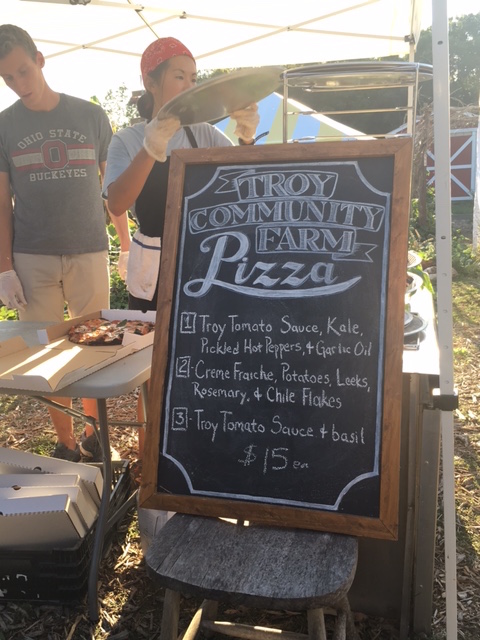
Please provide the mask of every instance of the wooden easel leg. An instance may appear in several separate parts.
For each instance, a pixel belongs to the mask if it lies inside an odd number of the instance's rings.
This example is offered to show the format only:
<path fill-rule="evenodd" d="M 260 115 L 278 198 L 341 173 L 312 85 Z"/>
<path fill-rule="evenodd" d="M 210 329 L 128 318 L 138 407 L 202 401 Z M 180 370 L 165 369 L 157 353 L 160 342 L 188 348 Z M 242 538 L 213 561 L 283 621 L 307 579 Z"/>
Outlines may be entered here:
<path fill-rule="evenodd" d="M 337 613 L 337 618 L 335 624 L 334 632 L 332 640 L 346 640 L 346 621 L 347 615 L 345 611 L 340 608 Z"/>
<path fill-rule="evenodd" d="M 218 609 L 218 602 L 211 600 L 204 600 L 195 613 L 186 631 L 182 635 L 181 640 L 194 640 L 201 629 L 203 620 L 213 620 L 214 622 Z M 204 635 L 208 637 L 208 635 L 214 635 L 209 631 L 203 631 Z"/>
<path fill-rule="evenodd" d="M 202 605 L 203 610 L 202 621 L 204 620 L 215 621 L 218 615 L 218 601 L 212 600 L 205 600 Z M 209 630 L 203 629 L 203 635 L 207 638 L 211 638 L 215 634 Z"/>
<path fill-rule="evenodd" d="M 346 634 L 345 636 L 347 640 L 359 640 L 359 636 L 355 625 L 352 613 L 350 607 L 349 602 L 347 597 L 345 597 L 342 602 L 340 606 L 341 611 L 345 614 L 345 624 Z"/>
<path fill-rule="evenodd" d="M 165 593 L 162 617 L 160 640 L 177 640 L 180 604 L 180 593 L 167 589 L 166 588 Z"/>
<path fill-rule="evenodd" d="M 323 610 L 324 609 L 319 608 L 315 609 L 311 609 L 307 611 L 308 634 L 309 640 L 327 640 L 324 617 Z"/>

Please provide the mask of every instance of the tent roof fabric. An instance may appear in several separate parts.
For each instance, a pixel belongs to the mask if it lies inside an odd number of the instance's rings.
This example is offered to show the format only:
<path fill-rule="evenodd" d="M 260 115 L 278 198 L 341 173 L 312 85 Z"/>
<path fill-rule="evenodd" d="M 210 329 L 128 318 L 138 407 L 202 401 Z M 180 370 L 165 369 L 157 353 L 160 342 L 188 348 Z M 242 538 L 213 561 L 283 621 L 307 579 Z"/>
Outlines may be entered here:
<path fill-rule="evenodd" d="M 131 3 L 127 0 L 91 0 L 89 4 L 72 6 L 68 0 L 10 0 L 2 3 L 2 22 L 13 22 L 22 26 L 42 45 L 45 55 L 60 55 L 77 48 L 118 52 L 138 57 L 149 43 L 157 37 L 173 36 L 185 43 L 196 57 L 201 68 L 220 68 L 280 64 L 294 64 L 374 56 L 378 57 L 408 52 L 408 39 L 419 34 L 419 1 L 365 0 L 361 3 L 351 0 L 337 0 L 333 3 L 317 3 L 303 0 L 292 5 L 291 0 L 262 1 L 244 0 L 240 3 L 221 3 L 216 0 L 148 0 L 144 3 Z"/>
<path fill-rule="evenodd" d="M 238 4 L 213 0 L 147 0 L 142 4 L 127 0 L 92 0 L 86 5 L 73 5 L 67 0 L 2 0 L 1 22 L 17 24 L 29 32 L 47 59 L 46 79 L 63 69 L 61 90 L 71 94 L 75 81 L 91 79 L 91 95 L 95 94 L 94 79 L 100 77 L 107 89 L 126 84 L 132 88 L 140 88 L 140 56 L 149 43 L 159 37 L 172 36 L 183 42 L 195 55 L 199 70 L 316 63 L 337 60 L 377 57 L 408 53 L 411 40 L 415 41 L 420 31 L 421 0 L 337 0 L 333 3 L 317 3 L 310 0 L 264 0 L 244 0 Z"/>

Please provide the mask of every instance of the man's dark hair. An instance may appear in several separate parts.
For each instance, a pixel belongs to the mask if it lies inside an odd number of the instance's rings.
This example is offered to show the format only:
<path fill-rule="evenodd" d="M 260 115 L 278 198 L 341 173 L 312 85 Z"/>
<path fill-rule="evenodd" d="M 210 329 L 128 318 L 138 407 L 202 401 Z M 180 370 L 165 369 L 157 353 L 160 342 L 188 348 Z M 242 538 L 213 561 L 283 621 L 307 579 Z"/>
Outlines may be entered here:
<path fill-rule="evenodd" d="M 8 24 L 0 25 L 0 59 L 6 57 L 17 46 L 22 47 L 33 60 L 36 60 L 37 48 L 31 36 L 23 29 L 17 26 Z"/>

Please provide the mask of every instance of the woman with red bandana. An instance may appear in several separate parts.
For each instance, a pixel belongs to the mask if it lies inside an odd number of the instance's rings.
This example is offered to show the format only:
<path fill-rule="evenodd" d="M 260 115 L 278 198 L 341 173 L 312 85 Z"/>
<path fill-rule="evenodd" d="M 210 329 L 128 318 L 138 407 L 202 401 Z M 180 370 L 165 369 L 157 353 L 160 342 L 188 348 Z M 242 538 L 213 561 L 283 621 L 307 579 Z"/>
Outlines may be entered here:
<path fill-rule="evenodd" d="M 232 146 L 230 139 L 212 125 L 203 123 L 182 127 L 178 118 L 171 116 L 160 119 L 156 117 L 161 107 L 174 97 L 195 85 L 197 75 L 196 64 L 192 54 L 183 44 L 173 37 L 156 39 L 144 52 L 141 61 L 141 70 L 145 91 L 137 103 L 138 112 L 146 121 L 119 131 L 113 137 L 108 150 L 106 171 L 104 181 L 104 195 L 107 199 L 110 213 L 119 216 L 128 209 L 134 211 L 139 227 L 132 239 L 127 266 L 126 282 L 129 293 L 129 308 L 142 311 L 156 310 L 162 233 L 164 224 L 170 152 L 174 149 L 198 147 L 202 148 Z M 240 144 L 253 144 L 256 129 L 259 120 L 257 105 L 253 105 L 230 114 L 238 122 L 235 131 Z M 143 452 L 143 432 L 139 434 L 139 457 Z M 139 421 L 144 422 L 141 402 L 138 410 Z"/>
<path fill-rule="evenodd" d="M 144 52 L 141 59 L 141 70 L 145 91 L 137 103 L 138 112 L 147 121 L 119 131 L 113 138 L 108 151 L 106 172 L 104 182 L 104 195 L 107 199 L 109 211 L 114 215 L 121 215 L 127 208 L 134 211 L 139 227 L 133 238 L 128 261 L 126 281 L 129 294 L 129 309 L 156 310 L 161 244 L 164 223 L 170 152 L 174 149 L 198 147 L 202 148 L 231 146 L 231 141 L 220 131 L 208 123 L 201 123 L 182 128 L 178 117 L 170 116 L 160 119 L 156 117 L 161 107 L 173 98 L 196 84 L 197 73 L 195 61 L 190 51 L 179 41 L 171 37 L 156 39 Z M 241 144 L 253 144 L 259 118 L 256 104 L 230 114 L 237 122 L 236 134 Z"/>

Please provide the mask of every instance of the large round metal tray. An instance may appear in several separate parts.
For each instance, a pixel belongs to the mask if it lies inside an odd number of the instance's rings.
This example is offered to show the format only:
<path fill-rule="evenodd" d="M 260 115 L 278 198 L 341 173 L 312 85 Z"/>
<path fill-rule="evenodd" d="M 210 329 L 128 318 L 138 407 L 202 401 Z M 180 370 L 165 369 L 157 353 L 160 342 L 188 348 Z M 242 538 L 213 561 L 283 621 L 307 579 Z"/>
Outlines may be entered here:
<path fill-rule="evenodd" d="M 288 86 L 302 88 L 307 91 L 352 90 L 356 89 L 411 86 L 418 82 L 432 79 L 433 69 L 431 65 L 418 63 L 388 62 L 351 62 L 347 63 L 334 63 L 309 65 L 293 68 L 284 72 L 283 77 Z"/>
<path fill-rule="evenodd" d="M 405 337 L 414 335 L 424 330 L 427 326 L 427 321 L 417 315 L 412 314 L 412 317 L 410 321 L 404 328 L 404 335 Z"/>
<path fill-rule="evenodd" d="M 204 122 L 210 122 L 222 119 L 234 111 L 247 107 L 250 103 L 255 103 L 271 94 L 282 82 L 281 77 L 284 67 L 263 67 L 243 69 L 214 78 L 185 91 L 172 99 L 161 108 L 158 115 L 176 115 L 180 120 L 182 125 L 189 125 Z"/>

